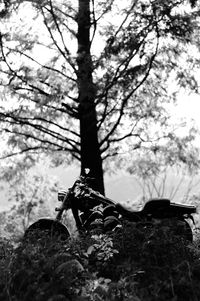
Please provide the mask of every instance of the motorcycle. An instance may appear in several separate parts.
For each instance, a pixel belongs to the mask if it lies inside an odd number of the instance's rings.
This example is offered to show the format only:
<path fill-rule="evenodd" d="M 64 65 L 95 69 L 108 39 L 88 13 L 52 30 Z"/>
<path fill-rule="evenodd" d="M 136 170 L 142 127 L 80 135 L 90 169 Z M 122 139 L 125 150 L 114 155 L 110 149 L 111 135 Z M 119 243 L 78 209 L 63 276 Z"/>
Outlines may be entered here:
<path fill-rule="evenodd" d="M 123 222 L 126 221 L 133 223 L 137 226 L 147 227 L 151 227 L 158 224 L 162 225 L 166 220 L 169 221 L 175 235 L 178 235 L 191 242 L 193 241 L 193 235 L 191 227 L 188 221 L 190 219 L 194 222 L 193 216 L 196 212 L 196 207 L 194 206 L 180 204 L 171 202 L 169 199 L 161 198 L 149 200 L 140 211 L 135 211 L 127 207 L 104 196 L 90 187 L 89 183 L 91 179 L 87 177 L 81 176 L 74 182 L 72 187 L 67 190 L 69 191 L 62 190 L 58 192 L 58 199 L 61 203 L 61 207 L 54 209 L 58 212 L 55 219 L 45 218 L 41 218 L 27 228 L 23 237 L 25 238 L 29 237 L 32 232 L 48 231 L 48 234 L 56 235 L 65 240 L 70 237 L 69 230 L 63 222 L 63 212 L 71 209 L 76 225 L 77 229 L 80 234 L 87 233 L 107 233 L 110 231 L 117 231 L 123 228 Z"/>

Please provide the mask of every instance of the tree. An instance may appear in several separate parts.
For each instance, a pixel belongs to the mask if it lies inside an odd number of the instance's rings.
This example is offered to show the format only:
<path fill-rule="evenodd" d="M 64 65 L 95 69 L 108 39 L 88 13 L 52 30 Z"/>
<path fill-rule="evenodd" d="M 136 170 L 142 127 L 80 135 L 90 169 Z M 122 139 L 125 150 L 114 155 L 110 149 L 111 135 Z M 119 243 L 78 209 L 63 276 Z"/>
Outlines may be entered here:
<path fill-rule="evenodd" d="M 142 152 L 136 152 L 134 160 L 130 163 L 126 164 L 127 168 L 127 171 L 135 177 L 142 189 L 142 196 L 145 202 L 146 201 L 152 198 L 168 198 L 172 200 L 175 198 L 180 202 L 191 202 L 191 196 L 200 183 L 199 178 L 199 169 L 200 165 L 199 154 L 199 149 L 194 147 L 192 143 L 192 133 L 189 133 L 188 137 L 172 143 L 171 140 L 169 144 L 157 146 L 155 149 L 153 146 L 143 150 Z M 181 198 L 177 198 L 178 193 Z M 123 163 L 125 167 L 125 159 Z"/>
<path fill-rule="evenodd" d="M 91 177 L 95 177 L 94 188 L 104 193 L 102 160 L 115 156 L 122 147 L 122 141 L 126 142 L 125 148 L 129 151 L 139 148 L 152 140 L 148 132 L 151 123 L 164 127 L 164 136 L 168 141 L 172 138 L 166 130 L 167 120 L 163 103 L 175 97 L 175 92 L 170 94 L 167 88 L 169 79 L 173 77 L 182 86 L 197 89 L 198 85 L 194 75 L 190 73 L 197 60 L 188 54 L 188 49 L 194 41 L 195 21 L 198 15 L 198 7 L 183 9 L 188 2 L 183 0 L 175 1 L 130 1 L 123 2 L 115 0 L 102 1 L 84 0 L 75 1 L 47 0 L 13 1 L 6 2 L 1 11 L 2 29 L 0 38 L 2 98 L 0 117 L 2 137 L 8 146 L 1 158 L 7 158 L 17 154 L 25 155 L 22 160 L 30 160 L 32 155 L 41 151 L 53 156 L 55 162 L 60 163 L 67 157 L 69 161 L 75 159 L 81 162 L 81 174 L 89 167 Z M 190 64 L 190 69 L 181 65 L 183 59 Z M 153 139 L 156 144 L 161 135 L 160 130 Z M 193 7 L 196 1 L 192 1 Z"/>
<path fill-rule="evenodd" d="M 2 213 L 2 218 L 1 227 L 4 232 L 4 236 L 13 236 L 18 237 L 23 234 L 29 225 L 39 218 L 47 216 L 54 218 L 55 214 L 55 208 L 56 204 L 55 199 L 55 194 L 57 194 L 58 188 L 58 183 L 56 178 L 48 176 L 45 170 L 37 170 L 40 168 L 35 168 L 35 170 L 21 170 L 20 176 L 10 179 L 9 174 L 6 180 L 9 184 L 7 199 L 11 205 L 9 209 Z"/>

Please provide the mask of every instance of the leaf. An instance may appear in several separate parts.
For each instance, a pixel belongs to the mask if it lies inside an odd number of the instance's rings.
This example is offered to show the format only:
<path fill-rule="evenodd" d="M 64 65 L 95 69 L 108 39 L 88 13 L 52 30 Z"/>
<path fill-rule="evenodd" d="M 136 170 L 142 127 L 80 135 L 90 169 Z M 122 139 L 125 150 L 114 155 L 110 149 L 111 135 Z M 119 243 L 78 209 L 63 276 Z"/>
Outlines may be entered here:
<path fill-rule="evenodd" d="M 93 254 L 91 253 L 95 251 L 95 248 L 92 244 L 87 250 L 87 254 L 89 255 Z"/>
<path fill-rule="evenodd" d="M 107 284 L 111 283 L 113 281 L 110 279 L 106 279 L 108 278 L 104 279 L 104 283 Z"/>

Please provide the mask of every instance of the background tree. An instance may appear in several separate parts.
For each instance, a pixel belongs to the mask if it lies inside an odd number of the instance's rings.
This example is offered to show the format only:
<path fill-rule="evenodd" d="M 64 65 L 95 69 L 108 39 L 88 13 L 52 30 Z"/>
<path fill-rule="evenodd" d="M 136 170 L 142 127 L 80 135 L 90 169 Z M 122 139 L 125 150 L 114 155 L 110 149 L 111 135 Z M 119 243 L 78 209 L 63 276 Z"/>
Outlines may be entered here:
<path fill-rule="evenodd" d="M 199 154 L 199 149 L 195 148 L 191 142 L 191 133 L 187 138 L 178 140 L 174 143 L 171 142 L 165 145 L 155 147 L 153 146 L 136 152 L 134 160 L 130 163 L 127 158 L 128 163 L 126 166 L 128 166 L 127 171 L 135 177 L 142 189 L 142 195 L 144 202 L 152 198 L 162 198 L 166 197 L 174 201 L 186 203 L 188 202 L 192 203 L 192 197 L 200 183 L 199 178 L 199 169 L 200 165 Z M 125 166 L 125 160 L 122 161 Z M 177 146 L 179 143 L 179 149 Z"/>
<path fill-rule="evenodd" d="M 161 137 L 176 141 L 175 136 L 170 134 L 164 103 L 176 99 L 176 89 L 169 91 L 168 86 L 173 81 L 185 88 L 192 87 L 193 91 L 198 91 L 198 84 L 194 76 L 197 58 L 191 55 L 191 48 L 197 52 L 195 32 L 198 27 L 198 5 L 191 9 L 188 1 L 163 1 L 159 0 L 149 1 L 127 1 L 122 3 L 116 0 L 102 1 L 83 0 L 75 1 L 49 0 L 5 1 L 1 8 L 1 16 L 2 20 L 0 41 L 1 53 L 1 104 L 0 117 L 2 138 L 7 146 L 1 158 L 6 158 L 20 153 L 24 161 L 32 162 L 33 155 L 42 152 L 53 157 L 55 163 L 59 164 L 65 160 L 77 159 L 81 164 L 81 174 L 86 167 L 91 169 L 91 176 L 95 178 L 94 188 L 104 193 L 102 160 L 113 157 L 122 150 L 124 140 L 125 151 L 130 152 L 141 147 L 147 143 L 157 144 Z M 148 131 L 153 126 L 159 128 L 153 133 Z M 195 0 L 190 3 L 195 6 Z"/>
<path fill-rule="evenodd" d="M 39 167 L 34 170 L 27 169 L 25 172 L 23 167 L 19 175 L 19 167 L 14 169 L 18 174 L 18 175 L 14 177 L 8 172 L 6 176 L 5 180 L 9 185 L 7 193 L 7 199 L 10 204 L 10 208 L 1 214 L 2 218 L 0 225 L 1 235 L 6 237 L 11 236 L 16 238 L 24 234 L 24 232 L 30 224 L 39 218 L 48 216 L 53 218 L 55 215 L 54 209 L 56 206 L 56 201 L 57 193 L 59 186 L 57 179 L 53 177 L 48 176 L 45 170 L 39 170 Z"/>

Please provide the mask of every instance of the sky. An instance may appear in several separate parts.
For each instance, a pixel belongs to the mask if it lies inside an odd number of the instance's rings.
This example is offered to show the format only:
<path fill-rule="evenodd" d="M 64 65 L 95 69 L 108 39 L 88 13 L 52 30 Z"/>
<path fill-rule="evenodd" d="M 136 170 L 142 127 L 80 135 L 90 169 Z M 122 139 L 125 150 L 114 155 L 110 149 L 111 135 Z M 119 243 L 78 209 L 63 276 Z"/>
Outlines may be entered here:
<path fill-rule="evenodd" d="M 179 98 L 178 102 L 178 106 L 174 108 L 174 110 L 172 110 L 172 115 L 174 111 L 175 116 L 179 118 L 185 118 L 188 120 L 193 119 L 198 126 L 200 127 L 200 95 L 194 94 L 192 94 L 187 96 L 183 95 L 180 95 Z"/>
<path fill-rule="evenodd" d="M 177 121 L 183 122 L 184 125 L 179 131 L 180 134 L 184 133 L 185 129 L 189 128 L 192 125 L 196 126 L 200 131 L 200 95 L 196 94 L 192 94 L 188 95 L 181 93 L 178 97 L 177 104 L 176 106 L 171 104 L 170 108 L 169 106 L 169 111 L 171 116 L 172 122 L 179 122 Z M 196 136 L 196 143 L 194 144 L 200 148 L 200 134 Z"/>

